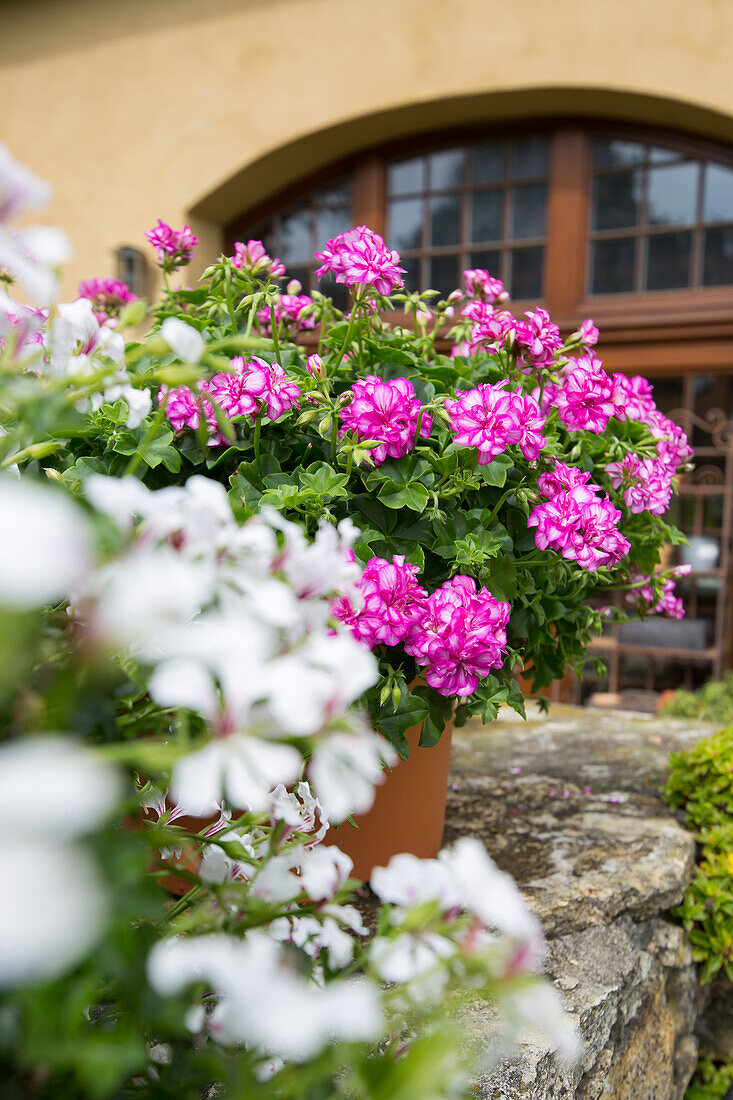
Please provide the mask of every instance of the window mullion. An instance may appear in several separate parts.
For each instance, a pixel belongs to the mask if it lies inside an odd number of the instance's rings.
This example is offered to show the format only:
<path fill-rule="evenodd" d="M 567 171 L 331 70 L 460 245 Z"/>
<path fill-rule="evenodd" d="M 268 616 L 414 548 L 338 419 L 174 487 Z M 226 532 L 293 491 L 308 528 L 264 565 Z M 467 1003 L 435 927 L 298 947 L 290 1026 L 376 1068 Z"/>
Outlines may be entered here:
<path fill-rule="evenodd" d="M 588 134 L 579 129 L 567 129 L 556 131 L 552 142 L 548 188 L 548 208 L 545 264 L 544 297 L 551 314 L 560 321 L 574 318 L 585 295 L 586 261 L 589 200 L 589 191 L 591 183 L 590 160 L 591 140 Z"/>

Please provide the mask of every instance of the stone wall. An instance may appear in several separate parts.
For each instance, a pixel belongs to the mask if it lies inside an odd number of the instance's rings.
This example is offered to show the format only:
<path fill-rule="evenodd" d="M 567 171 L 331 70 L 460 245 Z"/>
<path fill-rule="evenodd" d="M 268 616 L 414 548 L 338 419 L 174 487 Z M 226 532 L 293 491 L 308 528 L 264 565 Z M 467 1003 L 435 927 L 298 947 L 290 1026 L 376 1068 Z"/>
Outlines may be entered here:
<path fill-rule="evenodd" d="M 480 836 L 498 865 L 513 875 L 540 919 L 548 941 L 546 968 L 584 1040 L 583 1055 L 575 1065 L 560 1065 L 552 1052 L 528 1035 L 520 1056 L 505 1062 L 477 1081 L 477 1097 L 493 1100 L 681 1100 L 697 1061 L 698 1039 L 694 1031 L 703 1007 L 691 951 L 681 928 L 664 914 L 680 900 L 692 876 L 695 854 L 694 840 L 664 806 L 659 793 L 669 756 L 712 732 L 710 726 L 644 715 L 554 706 L 546 718 L 534 711 L 526 724 L 512 715 L 484 728 L 472 723 L 455 733 L 446 841 L 468 834 Z M 466 1017 L 469 1037 L 479 1048 L 490 1044 L 492 1024 L 484 1008 L 476 1006 Z"/>

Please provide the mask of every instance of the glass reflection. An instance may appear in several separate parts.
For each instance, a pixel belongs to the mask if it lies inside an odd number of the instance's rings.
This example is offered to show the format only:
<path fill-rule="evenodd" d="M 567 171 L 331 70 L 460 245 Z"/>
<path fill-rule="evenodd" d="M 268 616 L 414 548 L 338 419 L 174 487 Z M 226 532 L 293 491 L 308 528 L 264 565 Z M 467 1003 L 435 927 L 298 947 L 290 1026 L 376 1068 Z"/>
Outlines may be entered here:
<path fill-rule="evenodd" d="M 549 158 L 549 139 L 545 136 L 530 136 L 516 139 L 513 144 L 513 152 L 512 175 L 516 179 L 547 175 Z"/>
<path fill-rule="evenodd" d="M 592 248 L 592 263 L 591 294 L 605 294 L 629 292 L 633 290 L 636 240 L 632 237 L 614 240 L 600 241 L 594 242 Z"/>
<path fill-rule="evenodd" d="M 733 221 L 733 170 L 718 164 L 707 163 L 705 171 L 705 191 L 703 217 L 704 222 L 716 222 Z"/>
<path fill-rule="evenodd" d="M 635 164 L 643 160 L 645 149 L 644 145 L 640 143 L 615 140 L 596 139 L 594 150 L 594 163 L 597 168 L 617 167 Z"/>
<path fill-rule="evenodd" d="M 474 145 L 471 149 L 471 164 L 470 177 L 473 183 L 484 183 L 497 182 L 503 179 L 505 171 L 506 145 L 505 141 L 493 141 Z"/>
<path fill-rule="evenodd" d="M 471 196 L 470 213 L 470 240 L 475 242 L 484 241 L 499 241 L 502 237 L 503 191 L 498 190 L 474 192 Z"/>
<path fill-rule="evenodd" d="M 540 298 L 542 293 L 542 273 L 544 254 L 544 249 L 540 246 L 530 247 L 512 250 L 510 258 L 510 267 L 509 284 L 511 296 L 519 300 Z"/>
<path fill-rule="evenodd" d="M 704 234 L 703 285 L 707 286 L 724 285 L 733 283 L 733 228 L 720 228 L 707 229 Z"/>
<path fill-rule="evenodd" d="M 389 205 L 389 218 L 388 239 L 391 247 L 400 251 L 406 251 L 418 249 L 421 245 L 422 213 L 422 200 L 418 199 L 392 200 Z"/>
<path fill-rule="evenodd" d="M 643 184 L 641 169 L 634 171 L 596 177 L 594 184 L 593 217 L 593 228 L 599 230 L 633 227 L 638 224 Z"/>
<path fill-rule="evenodd" d="M 647 221 L 650 225 L 687 224 L 695 223 L 699 175 L 699 166 L 695 163 L 684 163 L 667 167 L 653 168 L 649 169 Z"/>
<path fill-rule="evenodd" d="M 431 190 L 440 190 L 461 187 L 463 179 L 464 149 L 459 148 L 432 154 L 429 158 L 429 185 Z"/>
<path fill-rule="evenodd" d="M 425 157 L 417 157 L 391 163 L 388 168 L 388 187 L 390 194 L 404 194 L 424 190 L 424 177 Z"/>
<path fill-rule="evenodd" d="M 460 240 L 460 195 L 455 194 L 432 198 L 429 203 L 430 217 L 430 244 L 435 245 L 445 245 L 458 244 Z"/>
<path fill-rule="evenodd" d="M 532 184 L 523 186 L 517 186 L 512 189 L 512 239 L 519 239 L 545 236 L 546 184 Z"/>
<path fill-rule="evenodd" d="M 429 259 L 428 287 L 439 291 L 443 299 L 459 286 L 458 269 L 458 256 L 436 256 Z"/>
<path fill-rule="evenodd" d="M 687 287 L 690 281 L 690 266 L 692 233 L 686 232 L 650 236 L 648 240 L 648 251 L 646 289 L 651 290 L 661 290 Z"/>
<path fill-rule="evenodd" d="M 284 214 L 281 218 L 278 239 L 278 248 L 279 258 L 285 263 L 312 259 L 312 213 L 310 209 L 300 208 Z"/>

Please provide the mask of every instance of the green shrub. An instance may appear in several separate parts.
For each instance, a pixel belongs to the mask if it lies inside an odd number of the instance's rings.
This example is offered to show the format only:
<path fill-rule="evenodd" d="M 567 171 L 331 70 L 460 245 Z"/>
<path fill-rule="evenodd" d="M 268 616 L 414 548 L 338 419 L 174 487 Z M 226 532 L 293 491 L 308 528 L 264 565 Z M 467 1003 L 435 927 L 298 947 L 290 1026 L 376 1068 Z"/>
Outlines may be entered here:
<path fill-rule="evenodd" d="M 671 774 L 664 791 L 670 805 L 684 809 L 688 823 L 701 847 L 701 854 L 695 877 L 679 907 L 674 911 L 682 920 L 693 947 L 695 960 L 702 965 L 701 979 L 706 983 L 721 971 L 733 982 L 733 728 L 729 727 L 706 739 L 692 749 L 673 756 Z"/>
<path fill-rule="evenodd" d="M 726 1095 L 728 1090 L 733 1084 L 733 1063 L 718 1064 L 707 1058 L 703 1058 L 699 1063 L 694 1077 L 685 1093 L 685 1100 L 722 1100 Z"/>
<path fill-rule="evenodd" d="M 671 716 L 709 720 L 718 724 L 733 725 L 733 672 L 726 672 L 721 680 L 709 680 L 699 689 L 693 692 L 682 689 L 676 692 L 663 706 L 662 712 Z"/>

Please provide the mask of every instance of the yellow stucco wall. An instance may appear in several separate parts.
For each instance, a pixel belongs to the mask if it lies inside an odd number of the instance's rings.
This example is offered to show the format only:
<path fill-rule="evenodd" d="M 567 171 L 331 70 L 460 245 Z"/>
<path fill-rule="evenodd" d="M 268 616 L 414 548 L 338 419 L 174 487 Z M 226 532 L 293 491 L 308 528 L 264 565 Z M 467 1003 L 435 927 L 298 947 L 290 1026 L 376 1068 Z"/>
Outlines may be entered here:
<path fill-rule="evenodd" d="M 0 6 L 0 137 L 22 161 L 54 184 L 55 198 L 46 220 L 67 229 L 78 253 L 67 272 L 64 290 L 69 295 L 80 277 L 113 272 L 113 250 L 121 244 L 142 244 L 142 232 L 160 216 L 176 225 L 188 220 L 201 238 L 200 264 L 217 254 L 222 222 L 267 194 L 347 153 L 405 133 L 477 120 L 555 114 L 594 114 L 659 123 L 733 142 L 733 0 L 455 0 L 6 0 Z"/>

